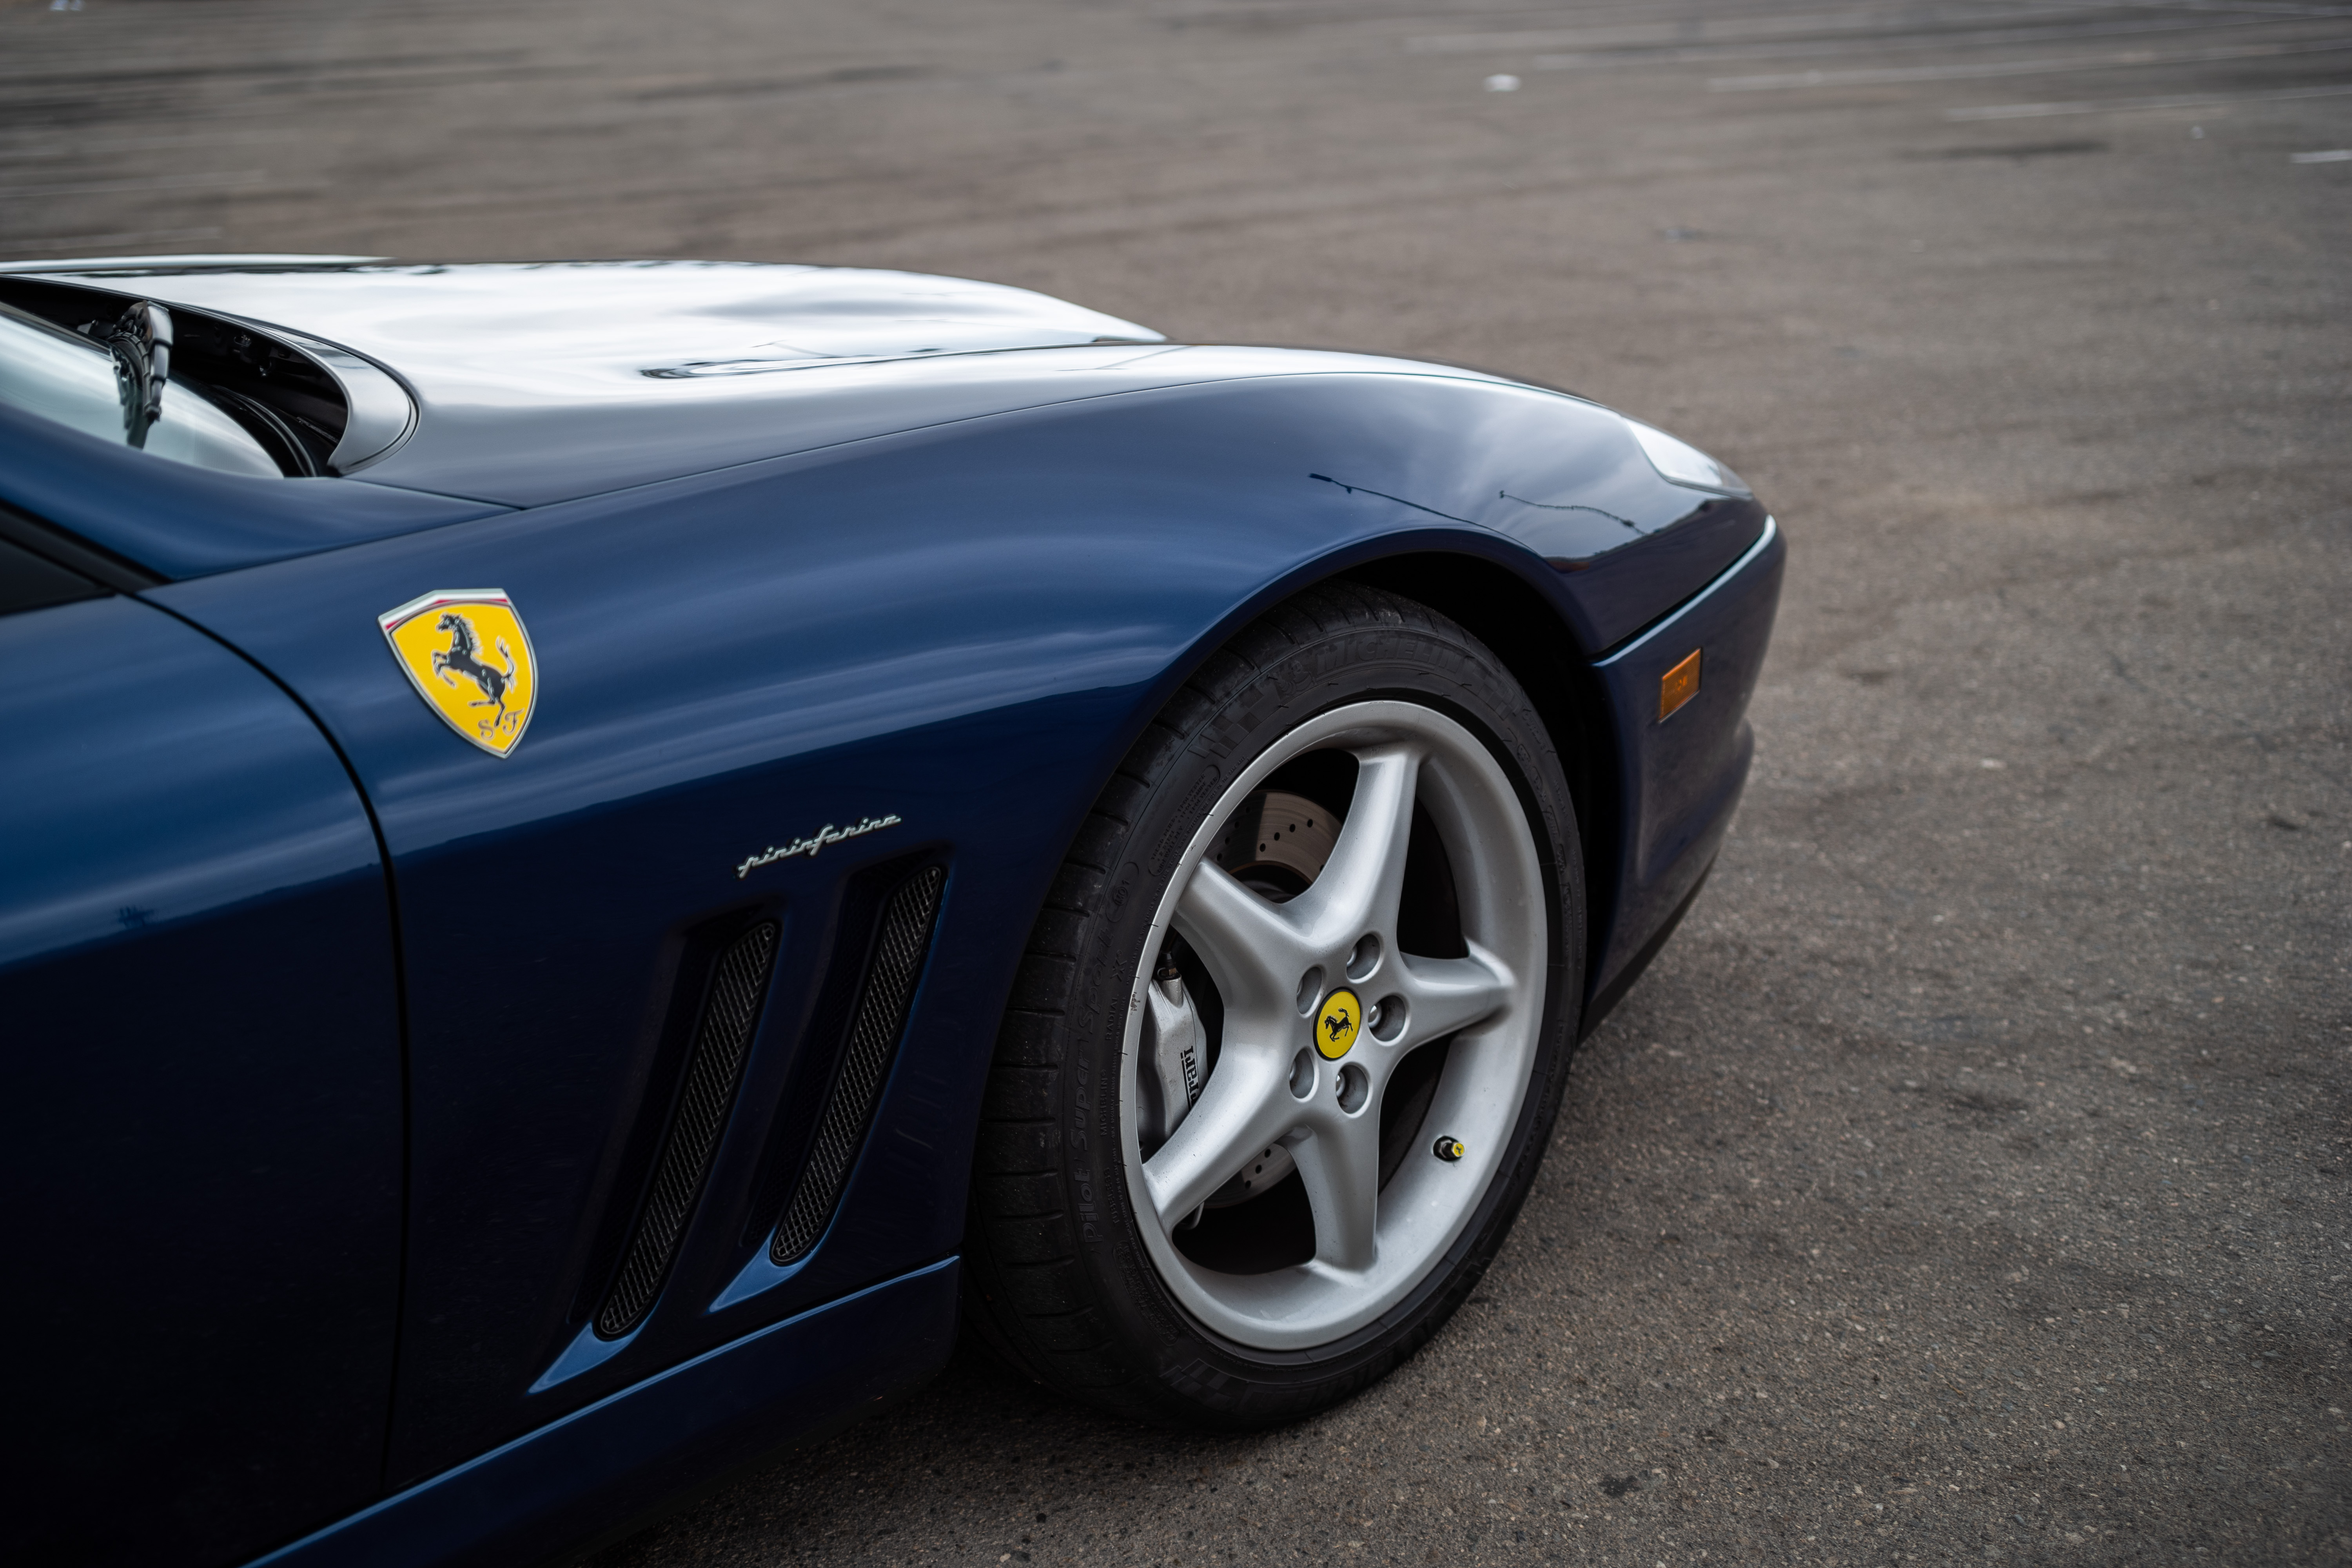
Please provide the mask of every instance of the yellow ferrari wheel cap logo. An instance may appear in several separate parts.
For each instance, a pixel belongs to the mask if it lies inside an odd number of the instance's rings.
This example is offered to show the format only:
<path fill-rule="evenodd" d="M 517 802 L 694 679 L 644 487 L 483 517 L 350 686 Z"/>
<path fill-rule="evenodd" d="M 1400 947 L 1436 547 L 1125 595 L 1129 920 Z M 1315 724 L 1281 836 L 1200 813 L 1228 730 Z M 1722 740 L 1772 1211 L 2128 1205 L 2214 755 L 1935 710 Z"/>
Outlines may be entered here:
<path fill-rule="evenodd" d="M 1354 1044 L 1361 1026 L 1362 1011 L 1360 1001 L 1351 990 L 1341 988 L 1331 992 L 1324 1000 L 1317 1015 L 1316 1046 L 1324 1058 L 1336 1060 L 1345 1056 Z"/>
<path fill-rule="evenodd" d="M 532 715 L 537 697 L 536 665 L 526 631 L 507 594 L 498 589 L 462 589 L 428 592 L 377 617 L 399 665 L 425 703 L 458 734 L 493 755 L 508 756 L 519 742 Z"/>

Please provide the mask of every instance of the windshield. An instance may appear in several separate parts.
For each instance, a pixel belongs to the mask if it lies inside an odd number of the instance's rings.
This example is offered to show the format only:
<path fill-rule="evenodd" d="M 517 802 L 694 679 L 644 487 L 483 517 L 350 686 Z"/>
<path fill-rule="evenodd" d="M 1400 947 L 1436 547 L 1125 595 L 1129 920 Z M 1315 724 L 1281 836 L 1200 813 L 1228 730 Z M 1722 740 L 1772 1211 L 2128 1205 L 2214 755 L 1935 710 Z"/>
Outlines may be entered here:
<path fill-rule="evenodd" d="M 115 355 L 101 346 L 8 307 L 0 306 L 0 401 L 100 438 L 130 445 L 133 427 Z M 280 478 L 282 470 L 260 444 L 235 421 L 188 385 L 166 383 L 158 412 L 139 445 L 154 456 L 226 472 Z"/>

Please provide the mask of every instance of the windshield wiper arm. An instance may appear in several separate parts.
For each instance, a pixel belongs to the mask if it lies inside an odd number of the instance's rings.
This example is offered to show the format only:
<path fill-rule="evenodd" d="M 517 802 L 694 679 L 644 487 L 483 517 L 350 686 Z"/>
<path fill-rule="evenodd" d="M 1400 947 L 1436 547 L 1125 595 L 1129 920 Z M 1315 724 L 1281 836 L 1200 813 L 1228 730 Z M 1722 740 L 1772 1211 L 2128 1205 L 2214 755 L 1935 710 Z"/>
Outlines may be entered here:
<path fill-rule="evenodd" d="M 149 430 L 162 416 L 162 401 L 170 374 L 170 361 L 173 337 L 172 318 L 164 307 L 144 300 L 132 303 L 107 331 L 105 341 L 115 359 L 127 441 L 132 447 L 142 447 Z"/>

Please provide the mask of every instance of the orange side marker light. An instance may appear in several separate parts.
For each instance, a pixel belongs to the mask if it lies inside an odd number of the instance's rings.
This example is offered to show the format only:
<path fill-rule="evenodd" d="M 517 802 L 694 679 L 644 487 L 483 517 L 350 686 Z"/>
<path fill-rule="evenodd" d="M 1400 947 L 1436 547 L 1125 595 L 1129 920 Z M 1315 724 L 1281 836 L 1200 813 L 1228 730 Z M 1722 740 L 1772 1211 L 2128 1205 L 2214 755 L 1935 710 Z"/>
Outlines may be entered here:
<path fill-rule="evenodd" d="M 1659 705 L 1659 718 L 1661 721 L 1671 716 L 1698 693 L 1701 681 L 1701 650 L 1695 650 L 1664 674 L 1661 679 Z"/>

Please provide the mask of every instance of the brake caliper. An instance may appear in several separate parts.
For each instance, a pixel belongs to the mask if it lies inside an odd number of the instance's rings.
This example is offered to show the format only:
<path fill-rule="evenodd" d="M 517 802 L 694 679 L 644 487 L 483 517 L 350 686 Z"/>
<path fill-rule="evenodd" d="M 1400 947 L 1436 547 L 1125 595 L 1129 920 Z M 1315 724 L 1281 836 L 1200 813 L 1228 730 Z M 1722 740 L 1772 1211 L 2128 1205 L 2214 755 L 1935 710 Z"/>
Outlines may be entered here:
<path fill-rule="evenodd" d="M 1171 1137 L 1201 1094 L 1205 1067 L 1205 1035 L 1196 1008 L 1187 994 L 1178 967 L 1165 961 L 1145 990 L 1144 1069 L 1138 1077 L 1144 1090 L 1140 1131 L 1157 1142 Z"/>

